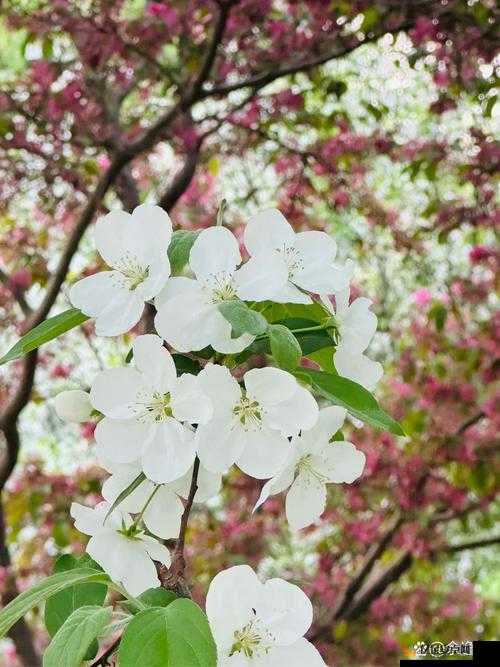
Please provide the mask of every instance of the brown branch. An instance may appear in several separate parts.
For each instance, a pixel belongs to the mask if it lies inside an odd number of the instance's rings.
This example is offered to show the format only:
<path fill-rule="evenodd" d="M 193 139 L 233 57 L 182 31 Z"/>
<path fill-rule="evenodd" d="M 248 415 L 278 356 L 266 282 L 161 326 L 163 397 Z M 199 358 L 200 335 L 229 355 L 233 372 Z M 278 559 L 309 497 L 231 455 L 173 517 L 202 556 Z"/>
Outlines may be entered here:
<path fill-rule="evenodd" d="M 465 550 L 472 549 L 481 548 L 494 545 L 500 543 L 500 534 L 492 537 L 456 544 L 449 544 L 437 549 L 434 553 L 457 553 Z"/>
<path fill-rule="evenodd" d="M 382 594 L 389 585 L 398 579 L 405 572 L 409 569 L 413 561 L 413 557 L 411 552 L 403 552 L 400 556 L 389 565 L 377 578 L 372 584 L 361 591 L 359 595 L 355 597 L 351 605 L 346 611 L 342 617 L 346 620 L 352 620 L 362 615 L 369 607 L 374 600 Z"/>
<path fill-rule="evenodd" d="M 193 149 L 188 152 L 183 165 L 173 178 L 172 182 L 159 198 L 158 205 L 170 212 L 180 198 L 188 188 L 193 178 L 198 162 L 202 140 L 199 140 Z"/>
<path fill-rule="evenodd" d="M 189 492 L 182 517 L 179 534 L 173 554 L 170 569 L 163 565 L 160 566 L 158 572 L 161 584 L 164 588 L 173 590 L 179 595 L 183 597 L 190 597 L 190 593 L 184 578 L 185 566 L 186 566 L 184 554 L 185 538 L 190 514 L 194 500 L 195 495 L 198 489 L 198 475 L 200 463 L 198 457 L 196 457 L 193 468 L 192 478 Z"/>
<path fill-rule="evenodd" d="M 26 667 L 41 667 L 41 661 L 34 644 L 32 632 L 25 620 L 22 618 L 11 627 L 7 633 L 14 643 L 18 655 L 22 663 Z M 0 566 L 7 569 L 7 578 L 3 585 L 3 589 L 0 598 L 3 607 L 8 604 L 18 596 L 19 592 L 15 578 L 11 568 L 11 558 L 7 543 L 6 527 L 5 522 L 3 503 L 0 501 Z"/>
<path fill-rule="evenodd" d="M 349 583 L 336 606 L 333 615 L 334 620 L 340 618 L 345 610 L 349 607 L 355 595 L 361 587 L 371 572 L 376 562 L 383 553 L 402 524 L 404 520 L 403 516 L 398 513 L 393 519 L 385 532 L 378 541 L 369 548 L 362 565 Z"/>

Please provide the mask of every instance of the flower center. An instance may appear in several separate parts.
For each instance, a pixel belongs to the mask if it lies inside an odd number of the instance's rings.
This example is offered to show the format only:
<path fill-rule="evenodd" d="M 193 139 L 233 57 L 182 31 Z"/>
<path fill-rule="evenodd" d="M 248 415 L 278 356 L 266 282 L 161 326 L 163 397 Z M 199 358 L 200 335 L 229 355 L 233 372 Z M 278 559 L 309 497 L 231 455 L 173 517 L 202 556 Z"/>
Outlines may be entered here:
<path fill-rule="evenodd" d="M 292 280 L 296 273 L 304 268 L 304 263 L 302 257 L 300 253 L 295 247 L 283 245 L 282 247 L 278 249 L 278 253 L 282 255 L 288 270 L 288 274 L 289 280 Z"/>
<path fill-rule="evenodd" d="M 121 275 L 119 280 L 121 285 L 127 288 L 128 290 L 133 291 L 147 279 L 149 275 L 149 267 L 141 265 L 137 257 L 128 252 L 121 256 L 119 261 L 116 263 L 115 268 Z"/>
<path fill-rule="evenodd" d="M 133 540 L 137 540 L 143 532 L 136 523 L 132 523 L 128 528 L 125 525 L 123 521 L 121 529 L 118 529 L 117 532 L 122 535 L 128 539 Z"/>
<path fill-rule="evenodd" d="M 241 629 L 234 632 L 234 641 L 230 651 L 230 656 L 236 653 L 242 653 L 248 658 L 261 657 L 267 653 L 272 647 L 273 637 L 266 628 L 256 619 L 251 621 Z"/>
<path fill-rule="evenodd" d="M 233 280 L 232 274 L 223 271 L 216 274 L 210 274 L 210 275 L 207 281 L 207 287 L 210 292 L 210 298 L 213 304 L 234 299 L 236 296 L 236 292 Z"/>
<path fill-rule="evenodd" d="M 141 395 L 138 396 L 136 404 L 137 418 L 140 421 L 155 422 L 161 422 L 172 416 L 171 399 L 170 393 L 165 393 L 155 392 L 151 395 L 142 397 Z"/>
<path fill-rule="evenodd" d="M 243 394 L 238 404 L 234 406 L 233 413 L 238 421 L 245 427 L 258 427 L 261 425 L 262 417 L 262 409 L 260 405 L 256 400 L 249 397 L 245 394 Z"/>
<path fill-rule="evenodd" d="M 314 467 L 312 454 L 308 454 L 301 457 L 296 465 L 296 470 L 297 474 L 306 473 L 314 478 L 321 483 L 327 483 L 328 478 L 325 476 Z"/>

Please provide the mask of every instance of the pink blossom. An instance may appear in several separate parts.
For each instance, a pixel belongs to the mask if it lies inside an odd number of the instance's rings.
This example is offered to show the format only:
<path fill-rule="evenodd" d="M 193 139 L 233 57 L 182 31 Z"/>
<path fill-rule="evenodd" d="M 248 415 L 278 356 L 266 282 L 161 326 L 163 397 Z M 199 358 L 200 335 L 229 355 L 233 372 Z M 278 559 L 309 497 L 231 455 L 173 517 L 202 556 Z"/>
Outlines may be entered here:
<path fill-rule="evenodd" d="M 430 291 L 426 288 L 419 288 L 411 295 L 415 303 L 421 306 L 425 306 L 432 298 Z"/>
<path fill-rule="evenodd" d="M 408 32 L 413 42 L 418 45 L 425 41 L 430 40 L 435 38 L 437 30 L 436 26 L 430 18 L 426 16 L 419 16 L 416 21 L 413 28 Z"/>
<path fill-rule="evenodd" d="M 96 427 L 96 423 L 94 422 L 86 422 L 80 425 L 80 431 L 82 435 L 85 439 L 92 440 L 94 436 L 94 432 Z"/>
<path fill-rule="evenodd" d="M 9 286 L 14 289 L 21 290 L 25 290 L 31 286 L 32 282 L 32 274 L 29 268 L 24 267 L 11 274 L 9 281 Z"/>
<path fill-rule="evenodd" d="M 169 29 L 173 29 L 177 26 L 179 19 L 177 11 L 169 5 L 158 2 L 149 2 L 147 6 L 147 13 L 162 20 Z"/>
<path fill-rule="evenodd" d="M 486 246 L 482 245 L 475 245 L 470 249 L 469 254 L 469 259 L 471 263 L 478 263 L 485 260 L 489 258 L 493 253 L 492 249 Z"/>

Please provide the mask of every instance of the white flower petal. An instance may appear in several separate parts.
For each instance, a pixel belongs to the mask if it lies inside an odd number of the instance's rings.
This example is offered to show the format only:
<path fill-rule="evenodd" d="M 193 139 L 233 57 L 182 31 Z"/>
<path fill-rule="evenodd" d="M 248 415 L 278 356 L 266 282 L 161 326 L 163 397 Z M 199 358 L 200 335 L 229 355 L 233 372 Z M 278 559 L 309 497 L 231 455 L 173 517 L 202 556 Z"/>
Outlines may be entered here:
<path fill-rule="evenodd" d="M 235 354 L 242 351 L 254 341 L 255 336 L 245 333 L 236 338 L 231 338 L 231 325 L 215 307 L 214 313 L 213 330 L 210 336 L 210 345 L 218 352 L 226 354 Z"/>
<path fill-rule="evenodd" d="M 290 444 L 286 438 L 271 430 L 264 428 L 253 431 L 241 431 L 236 435 L 233 430 L 233 436 L 235 441 L 243 445 L 243 452 L 236 458 L 236 463 L 241 470 L 247 474 L 258 479 L 263 479 L 271 477 L 277 473 L 284 464 L 290 452 Z"/>
<path fill-rule="evenodd" d="M 253 618 L 255 609 L 262 591 L 262 585 L 253 570 L 248 565 L 238 565 L 218 573 L 210 584 L 206 600 L 206 611 L 212 633 L 218 648 L 218 653 L 223 655 L 228 652 L 234 640 L 234 631 L 242 628 Z"/>
<path fill-rule="evenodd" d="M 210 344 L 212 337 L 221 329 L 221 320 L 225 321 L 214 304 L 210 303 L 205 295 L 199 290 L 191 290 L 165 302 L 160 306 L 155 319 L 155 326 L 160 336 L 179 352 L 188 352 L 202 349 Z"/>
<path fill-rule="evenodd" d="M 261 212 L 249 219 L 244 232 L 244 244 L 250 255 L 255 255 L 263 251 L 291 246 L 294 244 L 295 236 L 294 230 L 280 211 L 276 209 L 267 209 Z"/>
<path fill-rule="evenodd" d="M 294 286 L 291 282 L 287 282 L 285 286 L 276 291 L 273 295 L 272 300 L 277 303 L 287 303 L 308 304 L 312 303 L 312 298 Z"/>
<path fill-rule="evenodd" d="M 84 534 L 89 535 L 95 535 L 102 527 L 104 517 L 108 507 L 108 503 L 102 503 L 94 508 L 90 508 L 79 503 L 72 502 L 70 509 L 70 514 L 74 521 L 75 527 Z"/>
<path fill-rule="evenodd" d="M 122 492 L 129 487 L 141 472 L 136 470 L 134 465 L 131 470 L 124 474 L 113 474 L 103 483 L 101 492 L 103 497 L 111 504 L 115 501 Z M 132 513 L 136 513 L 141 512 L 155 487 L 153 483 L 148 480 L 145 480 L 137 487 L 120 503 L 119 507 L 121 511 Z"/>
<path fill-rule="evenodd" d="M 153 437 L 145 446 L 142 456 L 142 464 L 144 472 L 148 478 L 157 483 L 165 483 L 173 481 L 183 476 L 193 463 L 196 454 L 194 437 L 194 433 L 173 419 L 170 418 L 158 424 Z"/>
<path fill-rule="evenodd" d="M 109 266 L 114 266 L 120 259 L 130 249 L 129 237 L 129 233 L 131 222 L 131 215 L 123 210 L 114 210 L 104 216 L 99 218 L 96 223 L 94 230 L 94 238 L 97 251 Z"/>
<path fill-rule="evenodd" d="M 262 488 L 259 498 L 253 510 L 254 513 L 271 495 L 275 495 L 285 490 L 293 483 L 294 477 L 295 465 L 289 465 L 276 475 L 267 481 Z"/>
<path fill-rule="evenodd" d="M 277 405 L 291 398 L 299 387 L 295 377 L 286 371 L 277 368 L 269 367 L 259 368 L 248 370 L 244 376 L 245 387 L 248 394 L 265 407 Z"/>
<path fill-rule="evenodd" d="M 149 556 L 145 547 L 140 540 L 130 540 L 116 532 L 110 530 L 91 538 L 87 546 L 87 552 L 98 562 L 114 581 L 122 584 L 132 595 L 136 596 L 153 587 L 157 587 L 159 583 L 155 565 Z"/>
<path fill-rule="evenodd" d="M 274 578 L 266 581 L 263 586 L 263 593 L 256 608 L 257 616 L 261 618 L 274 636 L 278 644 L 289 645 L 300 639 L 310 627 L 313 619 L 313 609 L 310 600 L 299 587 L 280 578 Z"/>
<path fill-rule="evenodd" d="M 352 443 L 344 441 L 337 441 L 327 445 L 319 452 L 312 457 L 312 467 L 327 476 L 330 482 L 339 483 L 351 483 L 361 476 L 365 465 L 366 459 L 365 454 L 356 448 Z"/>
<path fill-rule="evenodd" d="M 141 454 L 142 449 L 153 436 L 155 429 L 154 425 L 138 422 L 134 420 L 116 420 L 105 417 L 97 424 L 94 434 L 97 445 L 98 455 L 115 462 L 120 463 L 129 463 L 136 460 Z"/>
<path fill-rule="evenodd" d="M 103 271 L 81 279 L 72 286 L 69 292 L 69 300 L 74 307 L 79 309 L 85 314 L 91 317 L 97 317 L 112 303 L 117 299 L 121 302 L 121 300 L 129 297 L 129 292 L 118 284 L 115 271 Z"/>
<path fill-rule="evenodd" d="M 150 258 L 147 277 L 135 288 L 134 292 L 141 301 L 148 301 L 157 296 L 165 286 L 168 281 L 170 274 L 170 263 L 166 252 L 164 256 L 156 260 Z"/>
<path fill-rule="evenodd" d="M 298 530 L 308 526 L 316 522 L 324 511 L 326 502 L 326 489 L 325 484 L 321 482 L 314 476 L 306 472 L 300 472 L 287 494 L 285 506 L 286 510 L 286 515 L 291 528 L 294 530 Z"/>
<path fill-rule="evenodd" d="M 236 380 L 231 374 L 228 368 L 224 366 L 209 363 L 205 367 L 198 375 L 197 377 L 203 392 L 209 397 L 213 405 L 214 413 L 215 417 L 223 417 L 229 419 L 233 408 L 239 401 L 241 397 L 241 390 Z"/>
<path fill-rule="evenodd" d="M 178 537 L 180 528 L 181 518 L 184 510 L 184 506 L 178 496 L 166 486 L 160 486 L 155 492 L 151 500 L 144 511 L 143 520 L 149 531 L 161 539 L 168 539 Z"/>
<path fill-rule="evenodd" d="M 177 379 L 171 393 L 171 406 L 174 417 L 180 421 L 186 421 L 193 424 L 202 424 L 207 423 L 213 414 L 212 400 L 203 392 L 197 376 L 186 373 Z"/>
<path fill-rule="evenodd" d="M 92 385 L 90 393 L 90 400 L 95 409 L 109 417 L 120 418 L 132 418 L 135 414 L 131 407 L 135 403 L 138 392 L 143 384 L 142 378 L 138 371 L 128 366 L 113 368 L 102 371 L 96 376 Z"/>
<path fill-rule="evenodd" d="M 95 331 L 98 336 L 116 336 L 127 332 L 135 326 L 141 318 L 144 308 L 144 300 L 138 295 L 130 291 L 121 291 L 109 305 L 105 307 L 97 317 L 95 323 Z"/>
<path fill-rule="evenodd" d="M 230 429 L 230 423 L 225 419 L 220 419 L 214 418 L 206 425 L 199 426 L 196 433 L 196 439 L 198 455 L 203 466 L 208 470 L 214 473 L 223 473 L 227 471 L 236 460 L 240 457 L 243 450 L 244 444 L 237 431 Z"/>
<path fill-rule="evenodd" d="M 208 470 L 202 465 L 199 466 L 197 481 L 197 490 L 194 498 L 194 502 L 201 503 L 205 502 L 219 493 L 222 483 L 222 475 L 219 473 L 214 473 Z M 192 480 L 193 468 L 190 468 L 186 474 L 181 478 L 169 484 L 169 488 L 173 490 L 183 498 L 188 498 Z"/>
<path fill-rule="evenodd" d="M 297 434 L 301 430 L 306 430 L 312 428 L 317 421 L 319 412 L 316 400 L 308 390 L 298 385 L 297 383 L 296 390 L 292 397 L 268 408 L 264 418 L 264 422 L 268 427 L 279 430 L 284 436 L 292 436 Z"/>
<path fill-rule="evenodd" d="M 377 317 L 370 309 L 372 303 L 369 299 L 363 298 L 357 298 L 348 308 L 340 321 L 339 331 L 341 336 L 342 343 L 351 353 L 362 352 L 367 348 L 377 329 Z"/>
<path fill-rule="evenodd" d="M 363 354 L 354 354 L 342 345 L 337 348 L 333 358 L 335 367 L 339 375 L 352 380 L 363 386 L 369 391 L 373 390 L 383 375 L 383 368 L 380 363 L 372 360 Z"/>
<path fill-rule="evenodd" d="M 76 389 L 61 392 L 54 397 L 53 402 L 55 410 L 59 418 L 68 422 L 84 422 L 90 419 L 93 409 L 88 392 Z"/>
<path fill-rule="evenodd" d="M 174 362 L 172 356 L 163 346 L 163 340 L 158 336 L 149 334 L 139 336 L 134 340 L 133 347 L 133 358 L 136 368 L 142 372 L 147 380 L 147 384 L 159 392 L 165 393 L 171 390 L 176 381 L 177 374 Z"/>
<path fill-rule="evenodd" d="M 341 428 L 345 420 L 347 414 L 347 410 L 338 406 L 329 406 L 319 411 L 318 421 L 312 429 L 302 431 L 301 435 L 297 440 L 297 445 L 302 454 L 308 454 L 320 451 Z"/>
<path fill-rule="evenodd" d="M 167 282 L 165 286 L 157 296 L 156 296 L 154 304 L 157 310 L 158 310 L 167 302 L 180 295 L 186 295 L 189 293 L 194 293 L 201 294 L 201 288 L 197 281 L 193 279 L 185 277 L 172 277 Z"/>
<path fill-rule="evenodd" d="M 211 284 L 216 276 L 224 275 L 228 276 L 232 275 L 236 267 L 241 261 L 241 257 L 237 240 L 227 228 L 217 226 L 205 229 L 199 234 L 190 251 L 189 264 L 198 279 Z"/>
<path fill-rule="evenodd" d="M 261 301 L 272 299 L 274 294 L 285 287 L 288 279 L 288 270 L 281 256 L 274 251 L 269 249 L 251 257 L 241 268 L 237 270 L 234 276 L 234 281 L 239 298 L 248 301 Z"/>
<path fill-rule="evenodd" d="M 160 257 L 168 262 L 167 250 L 172 236 L 172 224 L 169 215 L 161 207 L 147 204 L 143 204 L 135 208 L 130 219 L 130 226 L 127 237 L 127 242 L 130 250 L 134 251 L 140 259 L 144 260 L 149 264 L 152 258 Z"/>
<path fill-rule="evenodd" d="M 171 558 L 170 553 L 167 547 L 162 544 L 155 539 L 146 535 L 141 536 L 141 540 L 147 552 L 153 560 L 159 561 L 161 563 L 169 567 L 171 563 Z"/>
<path fill-rule="evenodd" d="M 301 638 L 289 646 L 277 646 L 259 660 L 259 667 L 282 667 L 286 664 L 286 667 L 328 667 L 313 644 L 304 638 Z"/>
<path fill-rule="evenodd" d="M 322 231 L 309 231 L 296 234 L 294 246 L 298 252 L 301 260 L 300 267 L 294 270 L 292 281 L 303 289 L 317 293 L 332 293 L 336 285 L 330 283 L 331 276 L 330 270 L 333 266 L 337 248 L 335 242 L 331 236 Z"/>

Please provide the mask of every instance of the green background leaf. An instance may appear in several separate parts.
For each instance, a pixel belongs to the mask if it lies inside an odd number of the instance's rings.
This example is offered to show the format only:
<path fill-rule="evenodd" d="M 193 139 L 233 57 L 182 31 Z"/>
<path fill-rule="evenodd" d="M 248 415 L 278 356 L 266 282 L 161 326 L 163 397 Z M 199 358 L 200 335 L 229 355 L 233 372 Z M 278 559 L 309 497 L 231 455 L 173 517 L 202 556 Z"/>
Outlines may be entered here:
<path fill-rule="evenodd" d="M 112 607 L 104 608 L 97 606 L 84 606 L 75 610 L 59 629 L 45 651 L 43 659 L 43 667 L 80 667 L 81 664 L 89 649 L 111 618 Z"/>
<path fill-rule="evenodd" d="M 108 586 L 98 583 L 85 583 L 69 587 L 47 599 L 44 612 L 44 619 L 47 630 L 52 637 L 71 614 L 77 609 L 84 606 L 101 606 L 106 596 Z M 59 557 L 54 566 L 54 573 L 66 572 L 77 568 L 86 567 L 98 568 L 86 553 L 78 559 L 71 555 L 67 554 Z"/>
<path fill-rule="evenodd" d="M 234 300 L 220 303 L 218 306 L 219 310 L 226 320 L 230 322 L 232 329 L 232 335 L 235 339 L 245 333 L 256 335 L 262 334 L 266 331 L 268 324 L 267 320 L 260 313 L 250 309 L 243 301 Z"/>
<path fill-rule="evenodd" d="M 187 599 L 177 599 L 166 607 L 155 607 L 138 613 L 127 626 L 121 641 L 118 656 L 120 667 L 182 667 L 216 667 L 216 649 L 205 614 L 195 603 Z"/>
<path fill-rule="evenodd" d="M 168 250 L 168 256 L 170 263 L 172 275 L 177 275 L 182 272 L 189 260 L 190 251 L 200 231 L 182 230 L 177 230 L 173 232 L 171 241 Z"/>
<path fill-rule="evenodd" d="M 72 308 L 46 320 L 25 334 L 0 360 L 1 365 L 18 358 L 27 353 L 39 347 L 43 344 L 55 338 L 86 321 L 90 318 L 84 314 L 78 309 Z"/>
<path fill-rule="evenodd" d="M 6 606 L 0 613 L 0 638 L 3 637 L 10 627 L 23 616 L 32 608 L 44 601 L 51 596 L 69 587 L 83 583 L 96 583 L 111 584 L 109 577 L 101 571 L 90 568 L 78 568 L 58 573 L 47 578 L 22 593 Z"/>
<path fill-rule="evenodd" d="M 336 405 L 344 407 L 355 417 L 365 422 L 382 429 L 387 430 L 397 435 L 405 435 L 401 426 L 381 409 L 373 395 L 362 386 L 346 378 L 337 375 L 315 370 L 302 368 L 294 373 L 299 377 L 307 377 L 316 391 Z"/>
<path fill-rule="evenodd" d="M 285 369 L 293 369 L 297 366 L 302 354 L 301 347 L 297 339 L 287 326 L 279 324 L 269 325 L 268 332 L 271 352 L 278 366 Z"/>

